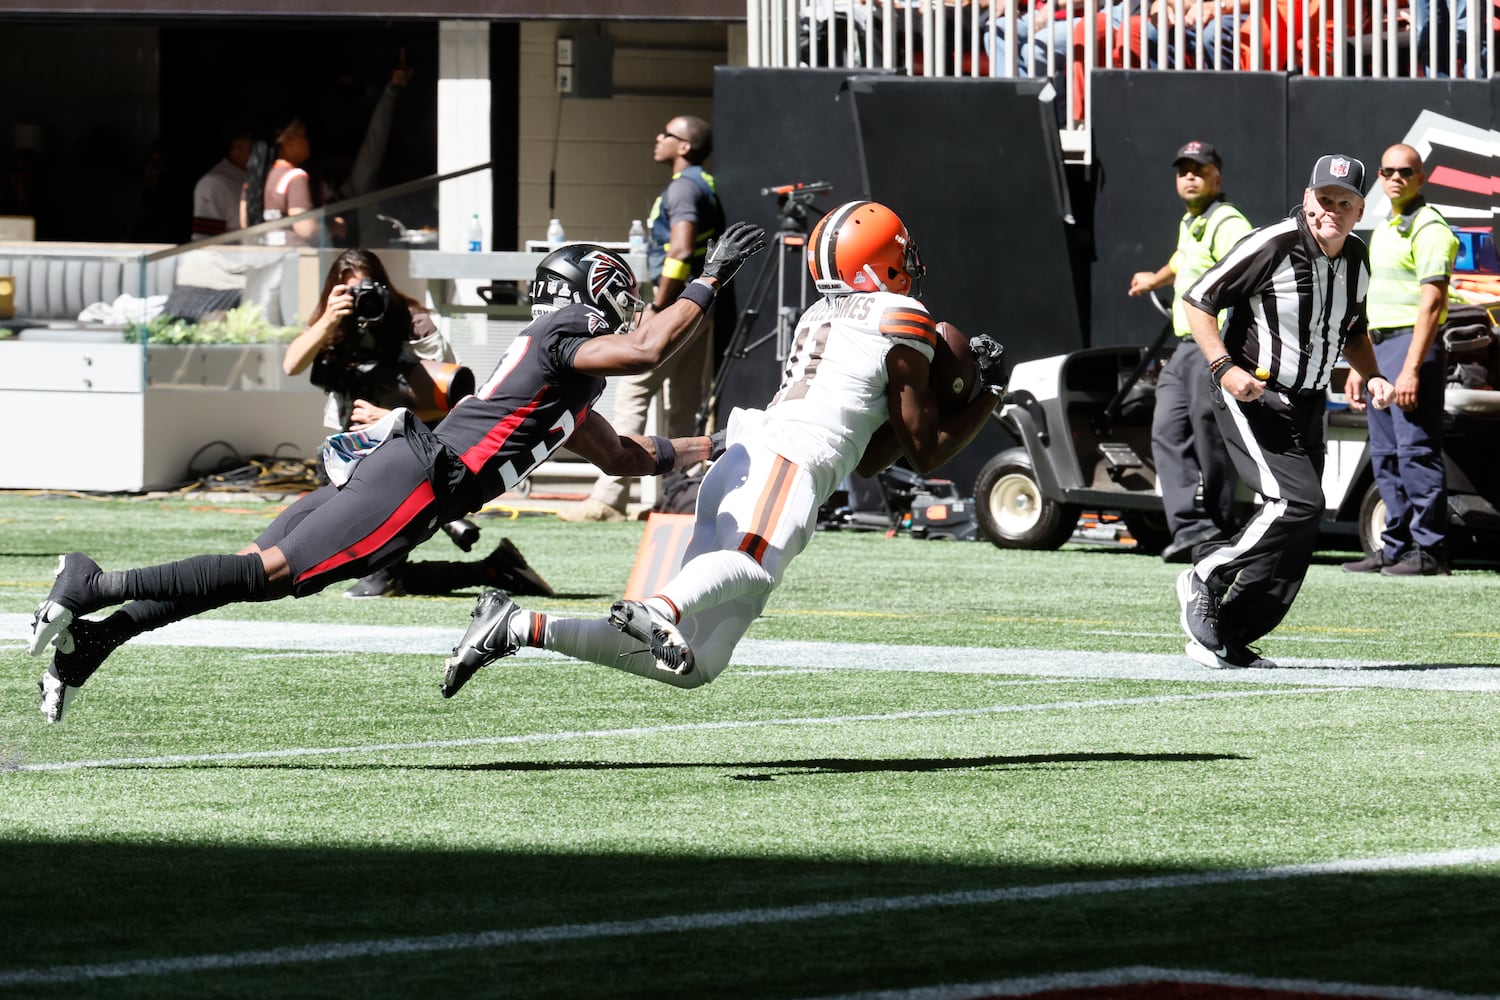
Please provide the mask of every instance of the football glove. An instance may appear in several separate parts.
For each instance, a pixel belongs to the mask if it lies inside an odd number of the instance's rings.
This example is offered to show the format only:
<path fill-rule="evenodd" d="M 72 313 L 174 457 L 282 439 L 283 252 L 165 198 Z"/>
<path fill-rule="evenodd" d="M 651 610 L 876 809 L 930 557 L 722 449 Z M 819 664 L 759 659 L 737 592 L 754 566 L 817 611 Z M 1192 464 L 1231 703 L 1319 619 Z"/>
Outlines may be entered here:
<path fill-rule="evenodd" d="M 764 228 L 748 222 L 741 221 L 730 225 L 718 239 L 712 243 L 705 259 L 702 275 L 717 279 L 721 286 L 729 281 L 743 263 L 764 248 Z"/>
<path fill-rule="evenodd" d="M 970 341 L 970 348 L 975 358 L 979 373 L 978 382 L 982 390 L 997 394 L 1003 392 L 1008 376 L 1003 345 L 986 335 L 973 336 Z"/>

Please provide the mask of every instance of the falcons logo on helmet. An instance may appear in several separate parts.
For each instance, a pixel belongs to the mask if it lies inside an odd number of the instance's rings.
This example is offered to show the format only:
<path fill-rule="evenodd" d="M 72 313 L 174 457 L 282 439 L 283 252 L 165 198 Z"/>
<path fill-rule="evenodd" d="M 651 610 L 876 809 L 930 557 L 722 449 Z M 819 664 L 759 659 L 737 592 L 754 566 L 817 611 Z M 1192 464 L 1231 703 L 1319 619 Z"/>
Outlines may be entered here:
<path fill-rule="evenodd" d="M 608 297 L 608 291 L 614 287 L 631 287 L 634 282 L 634 275 L 629 269 L 623 266 L 616 257 L 596 251 L 590 253 L 583 258 L 589 265 L 588 278 L 590 295 L 595 302 Z"/>

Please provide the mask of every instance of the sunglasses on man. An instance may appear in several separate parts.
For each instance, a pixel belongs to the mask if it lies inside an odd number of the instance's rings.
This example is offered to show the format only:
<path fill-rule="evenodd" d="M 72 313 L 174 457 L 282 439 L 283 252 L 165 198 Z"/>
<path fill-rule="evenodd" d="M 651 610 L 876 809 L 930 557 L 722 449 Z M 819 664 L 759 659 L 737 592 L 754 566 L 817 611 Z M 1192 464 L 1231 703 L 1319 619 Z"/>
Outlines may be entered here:
<path fill-rule="evenodd" d="M 1399 174 L 1402 178 L 1407 179 L 1411 178 L 1416 171 L 1416 168 L 1408 166 L 1393 167 L 1389 166 L 1381 166 L 1378 171 L 1380 177 L 1388 179 Z"/>

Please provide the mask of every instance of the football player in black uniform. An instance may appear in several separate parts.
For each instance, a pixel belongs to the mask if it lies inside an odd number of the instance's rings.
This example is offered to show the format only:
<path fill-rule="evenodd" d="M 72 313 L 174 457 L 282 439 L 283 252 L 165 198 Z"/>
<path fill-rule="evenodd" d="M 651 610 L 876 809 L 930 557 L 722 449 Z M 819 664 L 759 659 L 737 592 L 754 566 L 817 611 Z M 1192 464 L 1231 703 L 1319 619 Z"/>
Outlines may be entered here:
<path fill-rule="evenodd" d="M 644 373 L 664 361 L 687 339 L 725 281 L 765 244 L 762 228 L 742 222 L 728 228 L 710 250 L 702 277 L 691 283 L 671 306 L 639 322 L 643 304 L 634 273 L 621 256 L 593 244 L 566 245 L 541 260 L 531 287 L 533 321 L 523 329 L 482 387 L 454 407 L 435 431 L 402 410 L 385 440 L 358 460 L 342 485 L 327 485 L 293 502 L 253 543 L 235 555 L 203 555 L 134 570 L 105 571 L 80 551 L 61 556 L 53 588 L 35 613 L 27 650 L 35 656 L 52 647 L 52 663 L 41 678 L 41 710 L 50 722 L 60 721 L 72 696 L 115 648 L 138 634 L 229 603 L 311 595 L 337 581 L 362 577 L 431 537 L 440 525 L 477 511 L 488 501 L 515 487 L 563 445 L 607 472 L 627 476 L 659 475 L 703 461 L 711 455 L 709 437 L 668 438 L 618 434 L 592 407 L 603 392 L 606 376 Z M 103 621 L 84 619 L 84 614 L 127 602 Z"/>

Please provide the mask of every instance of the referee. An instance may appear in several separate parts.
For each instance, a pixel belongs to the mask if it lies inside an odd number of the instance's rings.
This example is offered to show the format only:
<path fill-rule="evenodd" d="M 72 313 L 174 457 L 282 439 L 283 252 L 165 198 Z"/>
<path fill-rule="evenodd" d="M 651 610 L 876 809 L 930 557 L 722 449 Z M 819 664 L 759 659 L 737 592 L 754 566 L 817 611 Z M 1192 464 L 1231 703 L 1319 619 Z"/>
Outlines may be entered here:
<path fill-rule="evenodd" d="M 1364 165 L 1353 157 L 1333 153 L 1317 159 L 1299 207 L 1286 220 L 1251 232 L 1183 297 L 1189 324 L 1208 366 L 1204 374 L 1215 386 L 1215 416 L 1241 480 L 1264 500 L 1246 525 L 1229 541 L 1199 549 L 1197 562 L 1176 581 L 1182 624 L 1190 639 L 1185 650 L 1192 659 L 1210 667 L 1275 667 L 1248 646 L 1278 626 L 1298 593 L 1314 550 L 1322 511 L 1323 421 L 1326 387 L 1341 350 L 1365 381 L 1374 408 L 1383 409 L 1391 403 L 1395 388 L 1379 371 L 1367 331 L 1365 302 L 1370 276 L 1366 245 L 1350 233 L 1363 214 Z M 1230 311 L 1221 336 L 1216 315 Z"/>

